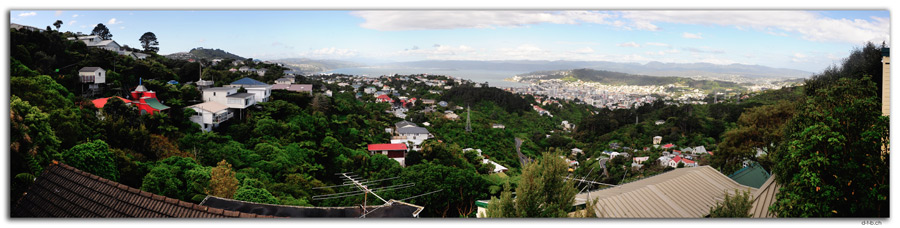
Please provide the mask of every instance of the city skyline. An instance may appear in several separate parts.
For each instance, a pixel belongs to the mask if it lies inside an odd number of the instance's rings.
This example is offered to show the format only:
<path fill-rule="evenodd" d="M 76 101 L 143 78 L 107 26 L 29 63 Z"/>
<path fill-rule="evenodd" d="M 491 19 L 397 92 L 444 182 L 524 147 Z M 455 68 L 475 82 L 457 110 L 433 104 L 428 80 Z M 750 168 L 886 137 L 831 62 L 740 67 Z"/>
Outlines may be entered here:
<path fill-rule="evenodd" d="M 110 10 L 93 11 L 11 10 L 10 22 L 43 28 L 58 20 L 64 21 L 59 30 L 89 33 L 98 22 L 107 25 L 118 44 L 139 48 L 138 38 L 145 32 L 154 32 L 160 41 L 160 54 L 183 52 L 198 47 L 221 49 L 244 57 L 267 60 L 290 58 L 333 59 L 354 61 L 370 64 L 399 61 L 440 60 L 548 60 L 638 62 L 739 64 L 758 65 L 818 72 L 846 57 L 850 50 L 870 42 L 889 42 L 890 19 L 888 10 L 854 11 L 784 11 L 768 10 L 746 11 L 731 10 L 675 11 L 579 11 L 501 10 L 477 11 L 463 10 L 423 11 L 419 10 L 389 11 L 380 10 L 358 11 L 312 10 L 281 11 L 137 10 L 130 11 Z"/>

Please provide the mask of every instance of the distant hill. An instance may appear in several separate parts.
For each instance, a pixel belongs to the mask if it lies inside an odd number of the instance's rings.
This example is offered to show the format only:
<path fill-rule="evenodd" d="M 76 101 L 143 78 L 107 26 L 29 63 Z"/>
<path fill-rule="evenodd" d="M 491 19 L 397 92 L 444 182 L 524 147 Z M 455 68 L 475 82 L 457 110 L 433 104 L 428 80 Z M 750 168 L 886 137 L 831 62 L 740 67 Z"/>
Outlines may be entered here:
<path fill-rule="evenodd" d="M 189 52 L 180 52 L 167 55 L 165 57 L 172 59 L 184 59 L 197 58 L 209 60 L 216 59 L 226 59 L 245 60 L 246 58 L 236 55 L 220 49 L 207 49 L 200 47 L 189 50 Z"/>
<path fill-rule="evenodd" d="M 676 84 L 680 84 L 699 89 L 708 90 L 721 90 L 725 89 L 744 90 L 739 84 L 732 82 L 713 80 L 698 80 L 681 77 L 666 77 L 639 75 L 617 72 L 600 70 L 586 69 L 576 69 L 572 70 L 550 71 L 544 71 L 532 72 L 524 75 L 544 75 L 541 79 L 554 79 L 573 80 L 577 79 L 582 81 L 597 82 L 610 85 L 634 85 L 643 86 Z"/>
<path fill-rule="evenodd" d="M 432 68 L 443 69 L 495 70 L 527 72 L 586 68 L 652 76 L 672 76 L 689 77 L 700 76 L 714 78 L 725 78 L 735 76 L 750 78 L 806 78 L 814 73 L 799 70 L 782 68 L 775 68 L 757 65 L 734 64 L 724 65 L 705 63 L 672 63 L 650 62 L 646 64 L 634 63 L 625 63 L 602 61 L 558 61 L 522 60 L 486 61 L 450 60 L 427 60 L 425 61 L 403 62 L 389 64 L 389 66 L 398 67 Z"/>
<path fill-rule="evenodd" d="M 272 62 L 283 63 L 286 67 L 305 73 L 314 73 L 326 71 L 341 68 L 347 68 L 364 66 L 364 64 L 349 61 L 335 60 L 319 60 L 304 58 L 289 58 L 285 59 L 272 60 Z"/>

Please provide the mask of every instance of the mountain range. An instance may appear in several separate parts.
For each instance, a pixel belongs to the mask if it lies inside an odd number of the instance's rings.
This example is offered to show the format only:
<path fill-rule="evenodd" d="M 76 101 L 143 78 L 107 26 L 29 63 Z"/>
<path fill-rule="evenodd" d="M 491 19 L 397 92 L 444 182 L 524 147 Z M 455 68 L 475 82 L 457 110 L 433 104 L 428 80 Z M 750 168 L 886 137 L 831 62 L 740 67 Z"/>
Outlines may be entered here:
<path fill-rule="evenodd" d="M 774 68 L 765 66 L 738 64 L 722 65 L 707 63 L 672 63 L 650 62 L 645 64 L 635 63 L 624 63 L 604 61 L 553 61 L 531 60 L 487 61 L 443 60 L 427 60 L 425 61 L 402 62 L 387 64 L 393 67 L 405 67 L 451 69 L 468 69 L 514 71 L 530 72 L 535 71 L 545 71 L 575 69 L 585 68 L 651 76 L 673 76 L 686 77 L 701 76 L 705 77 L 728 76 L 740 76 L 748 78 L 807 78 L 814 73 L 800 70 L 783 68 Z"/>

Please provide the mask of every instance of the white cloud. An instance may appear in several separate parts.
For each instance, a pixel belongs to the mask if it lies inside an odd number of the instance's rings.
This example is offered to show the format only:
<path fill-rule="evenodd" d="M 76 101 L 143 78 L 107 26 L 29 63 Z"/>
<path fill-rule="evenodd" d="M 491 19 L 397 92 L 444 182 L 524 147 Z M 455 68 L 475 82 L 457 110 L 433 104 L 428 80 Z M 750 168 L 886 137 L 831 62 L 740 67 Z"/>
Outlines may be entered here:
<path fill-rule="evenodd" d="M 59 17 L 60 16 L 63 14 L 63 11 L 55 11 L 55 16 Z"/>
<path fill-rule="evenodd" d="M 206 39 L 204 38 L 202 38 L 196 42 L 201 43 L 202 43 L 206 41 Z"/>
<path fill-rule="evenodd" d="M 616 46 L 623 47 L 640 47 L 640 45 L 632 41 L 633 42 L 628 42 L 619 44 Z"/>
<path fill-rule="evenodd" d="M 76 23 L 78 21 L 72 20 L 68 22 L 68 25 L 72 25 Z"/>
<path fill-rule="evenodd" d="M 585 47 L 585 48 L 578 49 L 574 51 L 573 52 L 573 53 L 580 54 L 588 54 L 593 53 L 596 51 L 589 47 Z"/>
<path fill-rule="evenodd" d="M 79 16 L 78 14 L 71 15 L 73 16 L 71 17 L 75 18 Z"/>
<path fill-rule="evenodd" d="M 708 47 L 695 48 L 693 47 L 686 47 L 688 48 L 681 48 L 689 52 L 698 53 L 718 54 L 723 54 L 726 52 L 723 50 L 719 49 L 715 49 Z"/>
<path fill-rule="evenodd" d="M 120 21 L 116 21 L 118 20 L 115 18 L 111 18 L 108 22 L 108 24 L 112 25 L 116 24 L 120 24 L 124 22 Z"/>
<path fill-rule="evenodd" d="M 664 43 L 652 42 L 649 42 L 645 43 L 645 45 L 652 46 L 668 47 L 671 45 Z"/>
<path fill-rule="evenodd" d="M 703 34 L 699 33 L 695 34 L 692 33 L 684 32 L 682 35 L 683 38 L 694 39 L 703 39 L 701 35 Z"/>
<path fill-rule="evenodd" d="M 794 62 L 806 62 L 806 58 L 807 56 L 801 53 L 794 53 L 791 60 Z"/>
<path fill-rule="evenodd" d="M 312 50 L 305 53 L 300 54 L 307 57 L 318 58 L 340 58 L 353 57 L 358 55 L 358 51 L 350 49 L 343 49 L 332 47 L 324 48 Z"/>
<path fill-rule="evenodd" d="M 19 17 L 23 17 L 34 16 L 38 13 L 35 12 L 24 12 L 26 13 L 22 13 L 18 14 Z"/>
<path fill-rule="evenodd" d="M 889 18 L 871 17 L 872 20 L 836 18 L 829 18 L 815 12 L 799 11 L 741 11 L 720 10 L 716 11 L 623 11 L 620 17 L 631 20 L 635 23 L 669 23 L 732 26 L 741 29 L 753 29 L 774 35 L 781 36 L 797 34 L 803 39 L 813 41 L 833 41 L 859 44 L 869 41 L 877 42 L 889 40 L 890 23 Z"/>
<path fill-rule="evenodd" d="M 365 20 L 360 26 L 364 28 L 385 31 L 416 30 L 443 29 L 472 28 L 487 28 L 524 26 L 543 23 L 562 24 L 571 24 L 588 23 L 599 24 L 608 23 L 604 20 L 615 16 L 607 13 L 592 11 L 559 11 L 555 12 L 535 11 L 354 11 L 352 15 L 360 17 Z"/>

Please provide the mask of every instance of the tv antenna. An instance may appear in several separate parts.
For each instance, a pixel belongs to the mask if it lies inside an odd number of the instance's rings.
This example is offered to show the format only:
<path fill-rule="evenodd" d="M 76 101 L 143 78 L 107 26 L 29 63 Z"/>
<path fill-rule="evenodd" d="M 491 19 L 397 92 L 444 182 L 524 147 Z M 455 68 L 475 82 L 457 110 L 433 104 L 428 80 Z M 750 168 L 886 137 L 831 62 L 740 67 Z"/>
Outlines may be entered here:
<path fill-rule="evenodd" d="M 312 200 L 322 200 L 349 197 L 353 196 L 364 195 L 364 199 L 361 205 L 362 211 L 360 218 L 364 218 L 369 214 L 383 207 L 392 205 L 393 201 L 389 201 L 378 195 L 376 192 L 379 192 L 395 190 L 407 188 L 415 186 L 415 183 L 407 183 L 382 187 L 373 187 L 380 182 L 401 178 L 399 177 L 395 177 L 373 180 L 363 179 L 349 171 L 344 173 L 335 173 L 345 180 L 342 184 L 336 185 L 312 188 L 313 189 L 335 188 L 338 187 L 353 186 L 357 189 L 351 191 L 312 196 Z M 368 195 L 372 195 L 384 203 L 382 207 L 379 207 L 369 211 L 367 207 Z M 438 192 L 443 189 L 407 198 L 399 201 L 403 201 L 414 198 Z"/>

